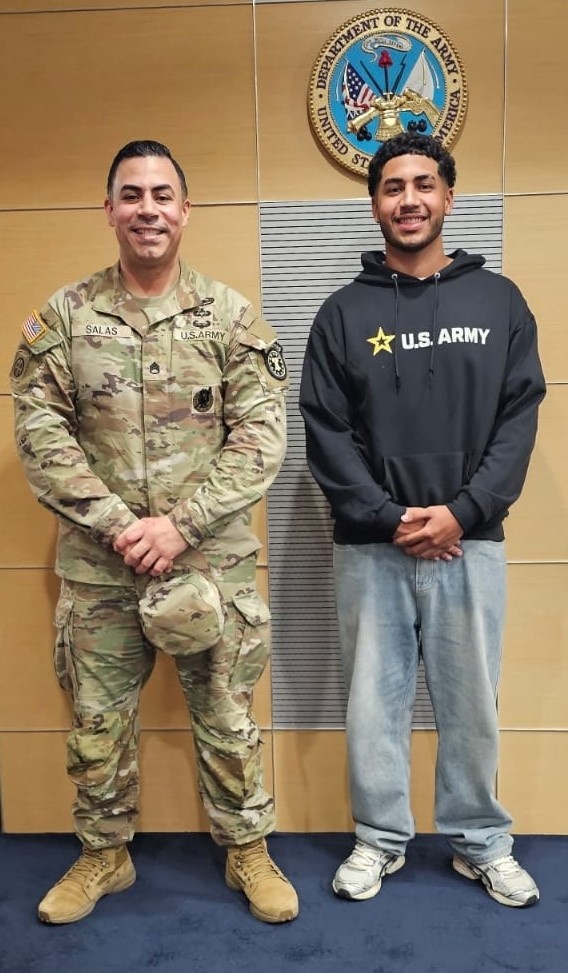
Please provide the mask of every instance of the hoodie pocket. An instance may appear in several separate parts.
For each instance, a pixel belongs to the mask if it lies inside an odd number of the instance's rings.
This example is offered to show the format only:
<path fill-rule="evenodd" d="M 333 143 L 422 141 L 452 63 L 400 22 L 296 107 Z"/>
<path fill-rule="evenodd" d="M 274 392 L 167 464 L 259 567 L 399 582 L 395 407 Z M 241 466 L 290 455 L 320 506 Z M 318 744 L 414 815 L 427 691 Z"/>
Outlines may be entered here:
<path fill-rule="evenodd" d="M 448 503 L 455 499 L 458 492 L 469 480 L 470 454 L 463 452 L 417 454 L 409 456 L 386 457 L 384 463 L 385 473 L 384 486 L 394 501 L 401 505 L 410 506 L 427 506 Z"/>

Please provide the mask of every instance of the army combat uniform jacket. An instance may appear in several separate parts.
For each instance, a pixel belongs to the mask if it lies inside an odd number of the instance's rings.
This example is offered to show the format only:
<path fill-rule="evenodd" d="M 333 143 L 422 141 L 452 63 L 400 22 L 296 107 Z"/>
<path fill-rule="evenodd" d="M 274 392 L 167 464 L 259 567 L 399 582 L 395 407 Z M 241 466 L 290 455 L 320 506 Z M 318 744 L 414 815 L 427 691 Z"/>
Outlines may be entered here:
<path fill-rule="evenodd" d="M 190 547 L 176 559 L 176 569 L 190 565 L 197 549 L 204 555 L 226 552 L 243 558 L 261 546 L 250 530 L 250 507 L 263 496 L 279 470 L 285 451 L 285 411 L 286 367 L 273 329 L 254 314 L 249 303 L 235 291 L 182 265 L 178 286 L 165 299 L 140 303 L 123 290 L 117 265 L 57 292 L 44 307 L 26 320 L 12 370 L 12 388 L 15 401 L 17 446 L 29 483 L 40 502 L 60 518 L 56 572 L 64 578 L 95 584 L 128 584 L 133 574 L 111 547 L 118 534 L 139 517 L 168 515 Z"/>

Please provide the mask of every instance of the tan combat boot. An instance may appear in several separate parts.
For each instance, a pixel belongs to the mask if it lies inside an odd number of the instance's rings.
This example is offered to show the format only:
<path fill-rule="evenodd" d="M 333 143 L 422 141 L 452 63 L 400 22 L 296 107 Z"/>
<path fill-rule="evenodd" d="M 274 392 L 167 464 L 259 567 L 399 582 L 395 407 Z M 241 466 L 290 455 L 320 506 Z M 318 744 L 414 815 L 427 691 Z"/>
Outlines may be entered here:
<path fill-rule="evenodd" d="M 269 923 L 285 922 L 293 919 L 298 915 L 299 909 L 298 897 L 293 887 L 269 856 L 265 839 L 260 839 L 249 844 L 228 847 L 225 876 L 227 885 L 232 889 L 243 891 L 249 901 L 250 910 L 256 918 Z"/>
<path fill-rule="evenodd" d="M 61 924 L 75 922 L 90 914 L 99 899 L 107 894 L 123 891 L 132 885 L 137 877 L 134 866 L 125 845 L 95 850 L 85 847 L 81 856 L 40 902 L 38 909 L 38 915 L 41 921 L 53 924 Z"/>

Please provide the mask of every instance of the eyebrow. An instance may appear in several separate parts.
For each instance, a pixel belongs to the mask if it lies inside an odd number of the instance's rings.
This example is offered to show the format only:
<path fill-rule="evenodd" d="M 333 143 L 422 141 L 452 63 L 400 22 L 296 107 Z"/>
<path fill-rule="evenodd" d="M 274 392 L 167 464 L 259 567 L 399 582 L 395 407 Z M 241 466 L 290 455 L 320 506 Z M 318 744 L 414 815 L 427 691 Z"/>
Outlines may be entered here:
<path fill-rule="evenodd" d="M 141 191 L 142 187 L 134 184 L 125 184 L 120 187 L 120 192 L 128 191 L 133 192 L 131 191 L 137 192 Z M 160 184 L 162 185 L 152 186 L 151 189 L 152 192 L 158 192 L 166 190 L 169 190 L 173 192 L 173 187 L 169 184 Z"/>
<path fill-rule="evenodd" d="M 406 180 L 402 177 L 389 177 L 384 180 L 384 185 L 404 183 L 406 181 L 410 181 L 415 182 L 420 181 L 424 181 L 428 179 L 435 180 L 435 176 L 431 173 L 424 173 L 415 176 L 410 180 Z"/>

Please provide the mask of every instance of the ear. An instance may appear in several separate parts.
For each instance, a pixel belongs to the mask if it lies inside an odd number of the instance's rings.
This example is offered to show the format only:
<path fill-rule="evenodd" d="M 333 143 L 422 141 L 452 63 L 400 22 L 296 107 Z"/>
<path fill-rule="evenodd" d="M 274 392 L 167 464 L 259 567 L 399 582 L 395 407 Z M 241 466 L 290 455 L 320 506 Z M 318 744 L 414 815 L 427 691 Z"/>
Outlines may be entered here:
<path fill-rule="evenodd" d="M 182 204 L 182 225 L 184 228 L 188 224 L 191 205 L 190 201 L 186 198 Z"/>
<path fill-rule="evenodd" d="M 454 194 L 453 188 L 448 187 L 446 191 L 445 198 L 445 215 L 449 215 L 452 211 L 453 208 Z"/>
<path fill-rule="evenodd" d="M 371 201 L 371 209 L 374 221 L 377 223 L 379 222 L 378 213 L 378 206 L 376 198 L 376 194 Z"/>
<path fill-rule="evenodd" d="M 104 207 L 108 222 L 109 226 L 113 227 L 115 226 L 114 213 L 114 208 L 112 203 L 109 197 L 107 197 L 104 202 Z"/>

